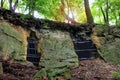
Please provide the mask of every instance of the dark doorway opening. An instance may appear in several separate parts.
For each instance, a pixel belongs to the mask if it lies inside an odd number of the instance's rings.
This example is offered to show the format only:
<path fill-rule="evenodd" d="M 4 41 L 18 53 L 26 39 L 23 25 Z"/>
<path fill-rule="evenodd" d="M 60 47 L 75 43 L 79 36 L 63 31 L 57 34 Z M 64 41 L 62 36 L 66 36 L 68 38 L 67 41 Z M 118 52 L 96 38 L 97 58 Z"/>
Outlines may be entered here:
<path fill-rule="evenodd" d="M 36 38 L 35 37 L 34 38 L 32 34 L 31 36 L 28 40 L 27 54 L 27 60 L 31 62 L 36 66 L 39 66 L 40 58 L 40 54 L 38 54 L 37 50 L 37 46 L 38 42 Z"/>
<path fill-rule="evenodd" d="M 88 59 L 92 59 L 96 57 L 97 51 L 96 47 L 91 40 L 82 40 L 77 38 L 73 40 L 74 46 L 75 51 L 78 56 L 78 59 L 81 60 Z"/>
<path fill-rule="evenodd" d="M 81 60 L 92 59 L 97 58 L 98 54 L 97 49 L 95 45 L 92 41 L 90 37 L 92 32 L 90 31 L 86 31 L 88 30 L 84 31 L 76 32 L 71 33 L 71 38 L 73 42 L 74 46 L 74 49 L 77 55 L 78 55 L 78 59 Z"/>

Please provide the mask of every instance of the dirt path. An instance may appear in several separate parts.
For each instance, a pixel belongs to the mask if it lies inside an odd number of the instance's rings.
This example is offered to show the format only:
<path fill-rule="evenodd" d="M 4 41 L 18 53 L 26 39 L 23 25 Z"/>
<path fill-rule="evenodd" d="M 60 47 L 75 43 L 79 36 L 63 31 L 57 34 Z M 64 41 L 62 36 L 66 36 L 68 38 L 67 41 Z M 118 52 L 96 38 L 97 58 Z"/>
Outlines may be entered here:
<path fill-rule="evenodd" d="M 3 74 L 0 74 L 0 80 L 32 80 L 33 75 L 39 70 L 34 66 L 33 67 L 30 63 L 26 64 L 21 64 L 16 62 L 4 61 L 2 62 L 3 66 Z"/>
<path fill-rule="evenodd" d="M 77 68 L 72 70 L 73 78 L 70 80 L 114 80 L 113 77 L 112 72 L 116 71 L 120 71 L 120 67 L 109 63 L 105 63 L 104 61 L 99 59 L 94 59 L 96 60 L 84 60 L 79 62 L 79 65 L 81 65 Z"/>

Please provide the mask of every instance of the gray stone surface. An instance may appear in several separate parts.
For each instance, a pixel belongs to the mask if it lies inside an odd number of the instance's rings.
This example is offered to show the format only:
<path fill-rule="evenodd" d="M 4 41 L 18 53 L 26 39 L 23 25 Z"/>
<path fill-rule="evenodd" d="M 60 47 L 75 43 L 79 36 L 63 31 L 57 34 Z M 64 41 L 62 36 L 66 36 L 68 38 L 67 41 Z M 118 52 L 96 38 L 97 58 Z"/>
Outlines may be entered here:
<path fill-rule="evenodd" d="M 39 41 L 39 45 L 40 45 L 42 46 L 38 48 L 40 52 L 41 50 L 42 52 L 40 53 L 42 53 L 41 57 L 40 64 L 46 68 L 52 68 L 67 67 L 77 67 L 78 65 L 78 58 L 76 53 L 75 53 L 73 44 L 69 33 L 67 32 L 56 30 L 52 31 L 54 30 L 45 30 L 43 29 L 40 31 L 41 35 L 40 35 L 41 37 Z"/>
<path fill-rule="evenodd" d="M 0 52 L 1 50 L 0 54 L 1 52 L 0 56 L 3 58 L 7 58 L 5 59 L 10 58 L 12 58 L 18 60 L 25 60 L 24 55 L 25 57 L 25 49 L 23 43 L 23 35 L 19 32 L 13 28 L 13 25 L 9 25 L 11 24 L 5 22 L 1 22 L 0 25 Z"/>
<path fill-rule="evenodd" d="M 115 63 L 116 64 L 120 64 L 120 40 L 119 33 L 120 35 L 119 31 L 120 33 L 120 27 L 109 26 L 108 28 L 108 26 L 98 25 L 96 26 L 95 26 L 93 30 L 94 30 L 92 35 L 92 39 L 93 41 L 96 45 L 99 53 L 104 59 L 105 60 L 109 62 Z"/>

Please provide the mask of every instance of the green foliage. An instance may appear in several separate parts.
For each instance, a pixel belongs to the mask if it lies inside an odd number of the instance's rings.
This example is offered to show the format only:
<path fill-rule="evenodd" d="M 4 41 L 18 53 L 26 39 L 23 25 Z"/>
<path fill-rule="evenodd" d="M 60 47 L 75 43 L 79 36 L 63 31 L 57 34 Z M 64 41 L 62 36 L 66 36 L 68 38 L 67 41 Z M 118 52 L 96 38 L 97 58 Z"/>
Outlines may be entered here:
<path fill-rule="evenodd" d="M 56 21 L 60 21 L 64 22 L 68 20 L 67 19 L 61 10 L 61 9 L 63 6 L 61 2 L 61 0 L 19 0 L 18 7 L 17 6 L 17 11 L 19 11 L 25 14 L 33 15 L 33 16 L 35 15 L 34 12 L 38 12 L 40 15 L 41 16 L 47 19 L 56 20 Z M 83 0 L 64 0 L 65 3 L 64 10 L 67 16 L 71 17 L 76 21 L 83 23 L 85 23 L 86 22 L 86 18 L 84 8 Z M 9 4 L 8 0 L 5 0 L 4 8 L 10 9 L 9 8 Z M 16 0 L 13 0 L 13 4 L 15 1 Z M 68 11 L 69 9 L 69 13 Z"/>
<path fill-rule="evenodd" d="M 111 73 L 113 74 L 115 80 L 120 80 L 120 71 L 118 72 L 119 71 Z"/>
<path fill-rule="evenodd" d="M 19 0 L 18 7 L 17 6 L 17 11 L 19 11 L 26 14 L 32 15 L 34 16 L 35 14 L 33 13 L 37 12 L 41 15 L 40 16 L 44 17 L 44 18 L 58 21 L 67 22 L 67 20 L 64 14 L 62 13 L 61 8 L 63 7 L 61 3 L 61 0 Z M 109 21 L 108 19 L 109 24 L 116 25 L 120 25 L 120 13 L 119 6 L 120 0 L 108 0 L 108 8 L 106 5 L 107 0 L 95 0 L 93 4 L 89 4 L 92 5 L 91 9 L 94 19 L 95 23 L 105 24 L 104 15 L 103 17 L 103 13 L 104 11 L 104 13 L 106 17 L 108 13 L 108 17 Z M 84 0 L 63 0 L 65 3 L 64 10 L 67 16 L 68 16 L 78 22 L 82 23 L 86 23 L 86 19 L 84 7 Z M 8 1 L 10 0 L 5 0 L 4 6 L 3 7 L 7 9 L 9 9 L 9 3 Z M 13 4 L 15 1 L 17 0 L 13 0 Z M 101 8 L 103 9 L 103 12 L 102 12 Z M 90 3 L 91 0 L 89 0 Z"/>
<path fill-rule="evenodd" d="M 41 70 L 34 75 L 33 80 L 38 80 L 36 79 L 42 80 L 42 77 L 46 76 L 47 78 L 47 73 L 45 68 L 42 68 Z"/>
<path fill-rule="evenodd" d="M 59 69 L 50 69 L 42 68 L 41 70 L 34 75 L 33 80 L 38 80 L 36 79 L 41 80 L 42 80 L 43 77 L 47 77 L 51 80 L 56 80 L 57 76 L 62 76 L 66 79 L 70 79 L 71 78 L 71 74 L 69 69 L 65 68 Z"/>
<path fill-rule="evenodd" d="M 22 44 L 23 39 L 22 35 L 13 28 L 9 25 L 11 24 L 3 23 L 5 22 L 1 23 L 0 24 L 0 46 L 1 50 L 3 53 L 8 55 L 8 56 L 17 60 L 25 60 L 24 57 L 25 49 L 24 51 L 23 42 Z"/>
<path fill-rule="evenodd" d="M 41 6 L 37 6 L 35 7 L 39 10 L 37 11 L 46 17 L 44 18 L 54 19 L 56 15 L 57 12 L 58 14 L 57 10 L 58 11 L 60 4 L 59 5 L 59 0 L 48 0 L 50 1 L 46 0 L 41 0 L 37 2 L 38 3 L 36 4 Z"/>
<path fill-rule="evenodd" d="M 120 55 L 119 51 L 120 53 L 119 47 L 120 49 L 120 43 L 118 42 L 112 42 L 111 39 L 106 41 L 108 42 L 108 43 L 101 45 L 98 49 L 100 52 L 100 54 L 106 61 L 111 62 L 115 64 L 119 64 L 120 62 L 119 57 L 120 59 Z"/>
<path fill-rule="evenodd" d="M 120 0 L 108 0 L 108 4 L 108 8 L 106 8 L 106 2 L 107 0 L 95 0 L 95 1 L 92 7 L 92 12 L 95 19 L 95 22 L 98 23 L 105 23 L 104 20 L 103 15 L 101 9 L 102 8 L 106 16 L 106 9 L 108 9 L 108 13 L 107 11 L 109 18 L 108 16 L 109 22 L 109 24 L 115 25 L 119 25 L 120 23 L 120 14 L 119 16 L 120 12 L 119 7 Z"/>
<path fill-rule="evenodd" d="M 11 36 L 16 38 L 20 41 L 22 41 L 22 35 L 21 35 L 13 28 L 11 28 L 10 24 L 6 23 L 0 23 L 0 30 L 7 35 L 11 35 Z"/>
<path fill-rule="evenodd" d="M 43 39 L 42 46 L 41 45 L 42 50 L 45 50 L 41 53 L 43 53 L 41 57 L 41 61 L 40 63 L 41 65 L 46 67 L 47 68 L 51 68 L 66 67 L 76 67 L 78 66 L 77 62 L 78 64 L 78 58 L 74 51 L 74 49 L 72 45 L 70 44 L 72 43 L 71 39 L 69 35 L 70 34 L 66 32 L 62 32 L 57 30 L 53 31 L 49 30 L 43 30 L 45 29 L 41 30 L 41 39 Z M 72 64 L 71 62 L 72 60 Z"/>

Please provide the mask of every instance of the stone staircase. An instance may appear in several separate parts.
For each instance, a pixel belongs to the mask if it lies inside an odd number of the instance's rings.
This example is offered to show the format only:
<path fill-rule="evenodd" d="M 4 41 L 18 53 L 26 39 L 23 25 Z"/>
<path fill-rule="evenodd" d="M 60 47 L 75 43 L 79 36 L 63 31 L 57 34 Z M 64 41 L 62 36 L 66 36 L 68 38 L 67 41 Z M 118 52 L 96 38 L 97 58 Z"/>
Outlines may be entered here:
<path fill-rule="evenodd" d="M 96 54 L 97 54 L 97 50 L 95 46 L 91 40 L 83 40 L 76 38 L 74 38 L 73 41 L 75 51 L 78 56 L 79 61 L 80 60 L 89 59 L 94 59 Z M 39 43 L 34 39 L 29 39 L 28 42 L 27 56 L 27 60 L 31 62 L 36 66 L 39 66 L 40 56 L 37 52 L 37 48 L 35 47 L 37 47 L 37 43 Z"/>
<path fill-rule="evenodd" d="M 95 57 L 96 53 L 97 55 L 97 50 L 95 46 L 91 40 L 83 40 L 79 39 L 75 38 L 77 39 L 73 39 L 74 47 L 76 54 L 77 52 L 78 58 L 79 60 L 90 59 L 96 58 Z"/>
<path fill-rule="evenodd" d="M 27 57 L 27 60 L 31 62 L 36 66 L 39 66 L 40 56 L 37 52 L 37 48 L 35 47 L 37 47 L 37 43 L 39 43 L 34 39 L 29 39 L 28 42 Z"/>

